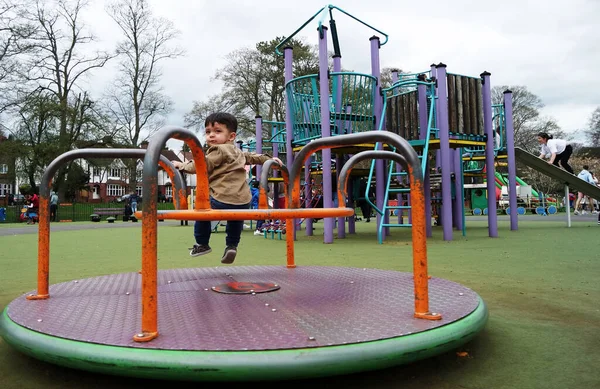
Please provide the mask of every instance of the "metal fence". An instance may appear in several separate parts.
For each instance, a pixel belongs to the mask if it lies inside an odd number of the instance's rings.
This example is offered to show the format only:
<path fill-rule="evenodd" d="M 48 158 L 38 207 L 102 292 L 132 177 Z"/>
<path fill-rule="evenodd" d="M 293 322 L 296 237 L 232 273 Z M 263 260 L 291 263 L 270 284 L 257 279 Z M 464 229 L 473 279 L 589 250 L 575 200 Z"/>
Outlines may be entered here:
<path fill-rule="evenodd" d="M 111 203 L 71 203 L 59 204 L 57 212 L 57 221 L 91 221 L 91 216 L 94 212 L 95 209 L 102 208 L 125 208 L 125 204 L 113 202 Z M 24 205 L 16 205 L 4 206 L 0 205 L 0 208 L 5 208 L 6 219 L 2 222 L 0 219 L 0 223 L 19 223 L 22 222 L 21 215 Z M 174 209 L 174 203 L 158 203 L 158 210 L 170 210 Z M 141 204 L 140 203 L 137 210 L 141 210 Z M 111 215 L 104 215 L 103 219 Z"/>

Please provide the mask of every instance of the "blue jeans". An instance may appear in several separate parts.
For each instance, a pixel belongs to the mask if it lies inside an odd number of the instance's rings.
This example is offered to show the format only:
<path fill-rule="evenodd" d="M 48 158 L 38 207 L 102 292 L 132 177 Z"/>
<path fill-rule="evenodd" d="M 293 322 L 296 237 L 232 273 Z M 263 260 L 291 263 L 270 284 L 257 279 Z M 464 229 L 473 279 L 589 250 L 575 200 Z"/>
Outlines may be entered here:
<path fill-rule="evenodd" d="M 133 213 L 137 212 L 137 202 L 131 202 L 131 206 L 132 212 L 135 212 Z"/>
<path fill-rule="evenodd" d="M 226 246 L 230 246 L 237 247 L 240 241 L 241 234 L 243 227 L 244 221 L 238 220 L 234 221 L 227 221 L 226 232 Z M 194 236 L 197 244 L 202 245 L 208 245 L 210 240 L 211 232 L 211 221 L 196 221 L 194 227 Z M 216 200 L 211 197 L 210 202 L 212 209 L 250 209 L 250 203 L 241 205 L 236 205 L 223 203 Z"/>

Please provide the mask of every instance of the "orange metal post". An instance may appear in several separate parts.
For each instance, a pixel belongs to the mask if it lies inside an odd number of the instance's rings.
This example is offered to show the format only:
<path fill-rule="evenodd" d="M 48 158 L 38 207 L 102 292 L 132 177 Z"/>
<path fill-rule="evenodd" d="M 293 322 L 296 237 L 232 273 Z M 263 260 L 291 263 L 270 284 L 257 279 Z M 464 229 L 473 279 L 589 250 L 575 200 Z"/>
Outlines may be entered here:
<path fill-rule="evenodd" d="M 157 288 L 157 201 L 149 199 L 147 207 L 150 211 L 142 216 L 142 288 L 141 292 L 142 300 L 142 332 L 134 335 L 134 341 L 141 342 L 146 342 L 158 337 L 157 302 L 158 293 Z M 154 185 L 157 184 L 155 179 Z"/>
<path fill-rule="evenodd" d="M 408 166 L 408 170 L 410 178 L 412 215 L 412 232 L 413 254 L 414 289 L 415 299 L 415 312 L 414 317 L 419 318 L 433 320 L 439 320 L 443 317 L 439 314 L 429 312 L 428 281 L 426 231 L 425 208 L 425 202 L 423 182 L 415 179 L 413 174 L 414 170 L 414 166 Z"/>
<path fill-rule="evenodd" d="M 49 292 L 49 257 L 50 227 L 49 202 L 48 196 L 40 196 L 38 213 L 39 221 L 38 244 L 38 265 L 37 294 L 28 295 L 26 299 L 35 300 L 46 299 L 50 297 Z"/>

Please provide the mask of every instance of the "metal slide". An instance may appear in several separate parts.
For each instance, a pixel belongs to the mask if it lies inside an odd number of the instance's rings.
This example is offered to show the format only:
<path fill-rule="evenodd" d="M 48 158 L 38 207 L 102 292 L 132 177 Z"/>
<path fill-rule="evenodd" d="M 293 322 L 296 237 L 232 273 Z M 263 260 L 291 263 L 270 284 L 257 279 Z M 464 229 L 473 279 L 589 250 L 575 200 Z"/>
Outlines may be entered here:
<path fill-rule="evenodd" d="M 530 167 L 569 186 L 570 189 L 574 189 L 600 201 L 600 187 L 588 183 L 578 178 L 574 175 L 541 159 L 536 156 L 521 149 L 522 148 L 515 147 L 515 153 L 516 159 Z"/>

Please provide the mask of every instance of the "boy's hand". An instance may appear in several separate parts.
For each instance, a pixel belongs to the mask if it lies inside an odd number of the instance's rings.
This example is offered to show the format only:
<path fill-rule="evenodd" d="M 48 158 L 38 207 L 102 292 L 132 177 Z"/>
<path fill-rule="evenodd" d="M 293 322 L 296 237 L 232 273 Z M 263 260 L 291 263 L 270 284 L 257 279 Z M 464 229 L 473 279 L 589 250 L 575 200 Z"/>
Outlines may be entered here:
<path fill-rule="evenodd" d="M 277 162 L 280 166 L 283 166 L 283 162 L 278 158 L 277 157 L 273 157 L 272 159 Z"/>

